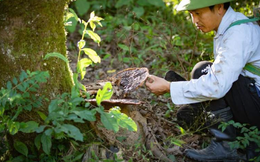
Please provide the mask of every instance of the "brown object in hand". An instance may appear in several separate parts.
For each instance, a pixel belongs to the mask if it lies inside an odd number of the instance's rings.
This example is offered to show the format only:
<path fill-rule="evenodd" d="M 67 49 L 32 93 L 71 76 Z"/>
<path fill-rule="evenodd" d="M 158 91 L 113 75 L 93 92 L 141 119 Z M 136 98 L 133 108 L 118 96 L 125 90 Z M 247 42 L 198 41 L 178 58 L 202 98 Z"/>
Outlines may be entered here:
<path fill-rule="evenodd" d="M 118 73 L 113 76 L 113 78 L 115 78 L 119 80 L 119 83 L 118 83 L 121 89 L 122 88 L 125 94 L 126 93 L 136 90 L 139 87 L 143 85 L 144 81 L 146 80 L 149 75 L 149 70 L 146 68 L 129 68 L 118 72 Z"/>

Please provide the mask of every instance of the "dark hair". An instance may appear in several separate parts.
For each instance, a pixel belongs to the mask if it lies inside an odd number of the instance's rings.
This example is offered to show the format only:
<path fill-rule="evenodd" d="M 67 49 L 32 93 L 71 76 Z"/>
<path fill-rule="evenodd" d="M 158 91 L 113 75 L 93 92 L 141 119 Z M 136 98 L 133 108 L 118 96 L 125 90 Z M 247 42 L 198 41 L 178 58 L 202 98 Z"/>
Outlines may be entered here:
<path fill-rule="evenodd" d="M 230 2 L 226 2 L 225 4 L 224 2 L 224 9 L 227 10 L 228 10 L 229 6 L 230 6 Z M 215 5 L 211 6 L 209 6 L 210 10 L 213 11 L 214 9 L 214 7 Z"/>

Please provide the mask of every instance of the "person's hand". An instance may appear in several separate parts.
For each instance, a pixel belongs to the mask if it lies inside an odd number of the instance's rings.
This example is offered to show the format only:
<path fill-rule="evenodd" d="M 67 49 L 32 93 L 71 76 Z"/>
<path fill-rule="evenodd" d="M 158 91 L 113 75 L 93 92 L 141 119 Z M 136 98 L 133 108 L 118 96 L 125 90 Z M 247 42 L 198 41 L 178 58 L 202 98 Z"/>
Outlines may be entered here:
<path fill-rule="evenodd" d="M 145 83 L 148 90 L 156 95 L 160 95 L 170 92 L 170 82 L 169 82 L 164 79 L 153 75 L 149 75 L 146 81 L 146 83 Z"/>

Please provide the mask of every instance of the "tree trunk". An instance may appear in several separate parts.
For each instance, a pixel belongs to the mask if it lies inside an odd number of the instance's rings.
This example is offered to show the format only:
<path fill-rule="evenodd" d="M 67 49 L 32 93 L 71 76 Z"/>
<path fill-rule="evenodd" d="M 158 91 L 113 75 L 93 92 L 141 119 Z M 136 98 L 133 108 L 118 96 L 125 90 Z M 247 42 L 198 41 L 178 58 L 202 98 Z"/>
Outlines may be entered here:
<path fill-rule="evenodd" d="M 49 81 L 45 84 L 41 86 L 41 89 L 38 95 L 43 95 L 47 98 L 52 99 L 58 94 L 65 92 L 69 92 L 73 84 L 71 75 L 71 71 L 68 65 L 63 61 L 57 58 L 53 58 L 46 60 L 42 60 L 47 53 L 56 52 L 60 53 L 66 56 L 66 47 L 65 43 L 66 39 L 63 17 L 67 5 L 70 0 L 0 0 L 0 77 L 0 87 L 6 87 L 7 81 L 20 74 L 22 70 L 39 71 L 49 71 L 50 77 Z M 12 137 L 8 142 L 10 143 L 16 139 L 24 142 L 28 141 L 33 142 L 33 135 L 25 135 L 18 133 L 17 135 Z M 25 115 L 21 114 L 19 117 L 19 121 L 28 121 L 28 118 L 35 121 L 39 121 L 39 116 L 32 111 Z M 47 114 L 47 103 L 43 103 L 44 105 L 40 110 L 46 114 Z"/>
<path fill-rule="evenodd" d="M 5 86 L 7 80 L 10 80 L 13 76 L 17 76 L 22 70 L 27 70 L 34 71 L 38 70 L 43 71 L 49 71 L 51 76 L 50 80 L 42 90 L 46 94 L 48 98 L 52 98 L 54 94 L 61 93 L 65 91 L 69 91 L 72 85 L 72 81 L 69 68 L 64 62 L 56 58 L 45 61 L 42 59 L 47 53 L 56 52 L 66 55 L 66 48 L 65 43 L 66 39 L 63 20 L 64 12 L 66 6 L 69 0 L 39 0 L 41 1 L 33 0 L 4 0 L 0 2 L 0 49 L 0 73 L 1 77 L 0 82 L 0 87 Z"/>

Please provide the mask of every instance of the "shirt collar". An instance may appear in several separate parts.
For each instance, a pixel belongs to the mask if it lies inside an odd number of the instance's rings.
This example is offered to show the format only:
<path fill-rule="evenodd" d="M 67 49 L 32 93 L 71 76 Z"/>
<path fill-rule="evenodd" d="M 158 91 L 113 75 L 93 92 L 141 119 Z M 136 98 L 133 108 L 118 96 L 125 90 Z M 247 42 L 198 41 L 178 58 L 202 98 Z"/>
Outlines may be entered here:
<path fill-rule="evenodd" d="M 218 28 L 218 30 L 215 36 L 215 38 L 219 37 L 219 36 L 224 34 L 224 33 L 232 22 L 234 21 L 235 17 L 235 11 L 230 7 L 229 7 L 222 19 L 220 24 Z"/>

